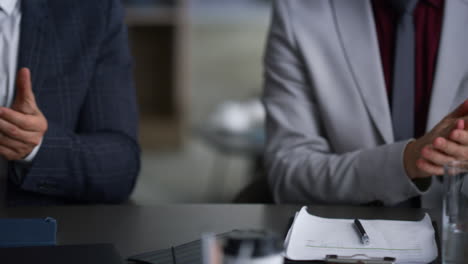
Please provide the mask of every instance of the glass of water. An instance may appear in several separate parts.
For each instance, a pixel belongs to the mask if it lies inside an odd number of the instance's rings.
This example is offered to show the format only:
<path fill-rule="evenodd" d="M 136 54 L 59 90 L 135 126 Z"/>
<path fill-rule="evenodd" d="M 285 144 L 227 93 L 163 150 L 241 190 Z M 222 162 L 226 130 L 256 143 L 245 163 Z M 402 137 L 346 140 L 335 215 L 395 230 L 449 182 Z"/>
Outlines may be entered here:
<path fill-rule="evenodd" d="M 468 161 L 454 161 L 445 165 L 444 186 L 445 190 L 442 219 L 443 221 L 443 228 L 442 235 L 443 239 L 442 244 L 442 263 L 449 264 L 468 263 L 468 175 Z"/>

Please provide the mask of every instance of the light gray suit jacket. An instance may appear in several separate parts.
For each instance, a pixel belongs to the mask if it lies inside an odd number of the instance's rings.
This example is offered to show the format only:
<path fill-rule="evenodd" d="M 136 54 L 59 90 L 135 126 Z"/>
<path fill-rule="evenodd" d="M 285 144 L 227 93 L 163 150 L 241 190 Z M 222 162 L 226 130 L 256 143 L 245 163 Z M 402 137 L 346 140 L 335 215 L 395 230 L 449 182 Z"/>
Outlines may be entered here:
<path fill-rule="evenodd" d="M 309 203 L 313 202 L 359 204 L 378 200 L 387 205 L 392 205 L 422 194 L 424 207 L 433 207 L 435 202 L 440 200 L 440 184 L 435 179 L 427 192 L 421 192 L 406 175 L 403 165 L 403 152 L 407 142 L 394 142 L 392 126 L 372 8 L 370 0 L 277 0 L 274 5 L 272 19 L 265 56 L 265 84 L 263 98 L 267 113 L 267 144 L 265 155 L 270 185 L 277 202 Z M 454 108 L 468 97 L 468 84 L 465 80 L 468 70 L 468 0 L 447 0 L 445 4 L 444 19 L 427 126 L 428 131 Z"/>

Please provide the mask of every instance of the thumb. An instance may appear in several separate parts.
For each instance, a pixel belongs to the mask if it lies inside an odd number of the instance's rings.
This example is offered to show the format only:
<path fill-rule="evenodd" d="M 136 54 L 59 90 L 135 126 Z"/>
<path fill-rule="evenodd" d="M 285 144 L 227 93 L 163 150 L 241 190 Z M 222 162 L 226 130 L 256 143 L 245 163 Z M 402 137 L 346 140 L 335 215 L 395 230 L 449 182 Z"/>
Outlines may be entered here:
<path fill-rule="evenodd" d="M 25 114 L 33 114 L 36 112 L 37 108 L 34 94 L 32 90 L 32 86 L 30 70 L 27 68 L 21 68 L 18 73 L 16 83 L 16 94 L 14 102 L 13 101 L 12 109 L 21 112 Z"/>
<path fill-rule="evenodd" d="M 452 112 L 446 117 L 453 118 L 460 118 L 468 115 L 468 99 L 461 104 Z"/>

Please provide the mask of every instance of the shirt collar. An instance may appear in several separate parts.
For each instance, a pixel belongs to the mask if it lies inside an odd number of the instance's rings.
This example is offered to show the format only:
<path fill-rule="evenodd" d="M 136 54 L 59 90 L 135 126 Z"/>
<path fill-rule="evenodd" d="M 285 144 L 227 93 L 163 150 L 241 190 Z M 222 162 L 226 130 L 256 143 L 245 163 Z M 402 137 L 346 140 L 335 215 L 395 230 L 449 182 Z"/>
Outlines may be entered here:
<path fill-rule="evenodd" d="M 19 0 L 0 0 L 0 7 L 7 15 L 11 15 L 14 10 L 14 9 L 16 5 Z"/>

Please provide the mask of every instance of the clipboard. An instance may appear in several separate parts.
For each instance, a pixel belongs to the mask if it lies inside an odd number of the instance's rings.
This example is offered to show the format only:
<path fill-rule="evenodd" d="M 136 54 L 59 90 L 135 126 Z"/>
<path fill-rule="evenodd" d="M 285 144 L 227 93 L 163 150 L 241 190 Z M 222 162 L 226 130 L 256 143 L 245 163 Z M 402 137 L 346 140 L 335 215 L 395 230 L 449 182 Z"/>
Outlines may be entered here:
<path fill-rule="evenodd" d="M 422 219 L 417 221 L 407 221 L 380 219 L 364 220 L 363 224 L 372 241 L 370 247 L 363 245 L 360 233 L 355 230 L 352 219 L 325 218 L 309 214 L 306 207 L 302 207 L 296 214 L 293 224 L 286 235 L 285 244 L 286 249 L 285 254 L 286 258 L 296 261 L 319 261 L 331 263 L 344 263 L 348 262 L 355 263 L 362 259 L 359 263 L 374 263 L 375 260 L 379 263 L 391 263 L 391 260 L 383 257 L 396 258 L 398 262 L 413 262 L 430 263 L 437 259 L 438 254 L 437 242 L 435 238 L 435 231 L 430 217 L 426 212 Z M 327 255 L 337 255 L 334 259 L 325 260 Z M 358 254 L 366 254 L 370 257 L 375 257 L 379 259 L 370 259 Z"/>
<path fill-rule="evenodd" d="M 393 264 L 396 262 L 396 258 L 390 257 L 381 257 L 383 258 L 369 257 L 364 254 L 354 254 L 356 255 L 349 256 L 327 255 L 325 259 L 325 263 L 345 263 L 366 264 Z"/>

